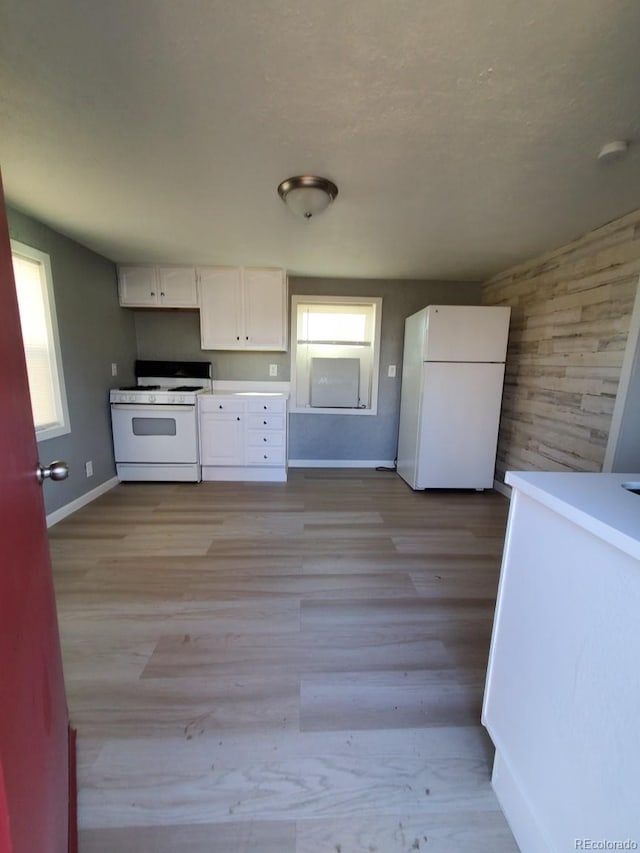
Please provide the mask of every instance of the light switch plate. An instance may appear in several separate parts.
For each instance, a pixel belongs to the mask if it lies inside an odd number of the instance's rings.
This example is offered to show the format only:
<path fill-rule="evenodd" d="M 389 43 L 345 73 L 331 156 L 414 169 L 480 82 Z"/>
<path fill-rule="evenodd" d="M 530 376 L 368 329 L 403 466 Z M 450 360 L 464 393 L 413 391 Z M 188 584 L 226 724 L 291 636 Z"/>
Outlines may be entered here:
<path fill-rule="evenodd" d="M 395 378 L 396 376 L 396 365 L 389 365 L 388 368 L 388 377 L 391 378 Z"/>

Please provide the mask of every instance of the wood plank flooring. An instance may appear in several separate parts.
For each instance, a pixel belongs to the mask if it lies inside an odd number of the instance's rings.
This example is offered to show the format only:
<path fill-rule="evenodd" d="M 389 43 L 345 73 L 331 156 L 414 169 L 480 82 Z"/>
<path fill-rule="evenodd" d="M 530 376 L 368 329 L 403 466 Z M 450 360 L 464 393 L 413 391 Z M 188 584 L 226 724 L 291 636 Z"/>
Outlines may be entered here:
<path fill-rule="evenodd" d="M 410 853 L 514 853 L 517 849 L 489 784 L 493 748 L 480 722 L 481 701 L 508 502 L 495 492 L 412 492 L 396 474 L 363 470 L 291 470 L 287 483 L 123 484 L 52 528 L 50 534 L 70 715 L 78 730 L 80 853 Z"/>

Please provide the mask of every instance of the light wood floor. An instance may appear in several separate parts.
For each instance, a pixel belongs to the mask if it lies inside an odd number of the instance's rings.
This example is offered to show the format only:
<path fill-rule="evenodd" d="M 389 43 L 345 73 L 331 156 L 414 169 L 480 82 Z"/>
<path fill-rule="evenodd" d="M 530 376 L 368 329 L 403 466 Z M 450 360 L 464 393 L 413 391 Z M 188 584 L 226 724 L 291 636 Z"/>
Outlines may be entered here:
<path fill-rule="evenodd" d="M 512 853 L 517 849 L 490 786 L 492 746 L 480 723 L 480 708 L 508 501 L 496 493 L 414 493 L 395 474 L 375 471 L 292 470 L 287 484 L 122 484 L 50 530 L 70 715 L 78 730 L 80 853 L 437 853 Z"/>

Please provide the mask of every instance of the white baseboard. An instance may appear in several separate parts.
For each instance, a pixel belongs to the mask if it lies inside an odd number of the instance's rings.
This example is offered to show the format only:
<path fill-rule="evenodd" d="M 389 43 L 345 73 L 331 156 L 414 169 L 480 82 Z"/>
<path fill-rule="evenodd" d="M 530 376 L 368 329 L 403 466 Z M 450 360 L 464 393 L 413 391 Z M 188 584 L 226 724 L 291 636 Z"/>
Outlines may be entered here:
<path fill-rule="evenodd" d="M 528 796 L 511 772 L 500 751 L 496 750 L 492 775 L 492 784 L 499 803 L 520 850 L 524 853 L 538 853 L 543 850 L 552 850 L 557 849 L 545 835 L 543 827 L 537 820 Z"/>
<path fill-rule="evenodd" d="M 273 466 L 249 466 L 202 466 L 202 482 L 222 482 L 226 481 L 237 482 L 287 482 L 287 471 L 285 467 Z"/>
<path fill-rule="evenodd" d="M 77 510 L 91 502 L 117 485 L 119 481 L 117 477 L 113 477 L 92 490 L 66 505 L 54 511 L 46 516 L 47 528 L 51 527 Z"/>
<path fill-rule="evenodd" d="M 493 486 L 494 490 L 495 490 L 502 494 L 506 497 L 510 499 L 512 490 L 510 486 L 498 480 L 494 480 Z"/>
<path fill-rule="evenodd" d="M 385 460 L 347 460 L 289 459 L 287 465 L 292 468 L 366 468 L 373 469 L 379 467 L 395 468 L 395 461 Z"/>

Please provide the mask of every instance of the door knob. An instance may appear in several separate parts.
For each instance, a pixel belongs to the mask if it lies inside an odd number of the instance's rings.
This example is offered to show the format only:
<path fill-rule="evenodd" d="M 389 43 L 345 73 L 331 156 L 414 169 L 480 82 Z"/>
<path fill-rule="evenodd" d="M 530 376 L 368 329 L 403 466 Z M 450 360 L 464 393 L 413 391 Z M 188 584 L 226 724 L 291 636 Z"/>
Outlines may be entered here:
<path fill-rule="evenodd" d="M 36 478 L 41 485 L 45 479 L 50 479 L 54 481 L 59 481 L 67 479 L 69 472 L 68 462 L 57 460 L 51 463 L 47 466 L 42 466 L 39 462 L 36 471 Z"/>

